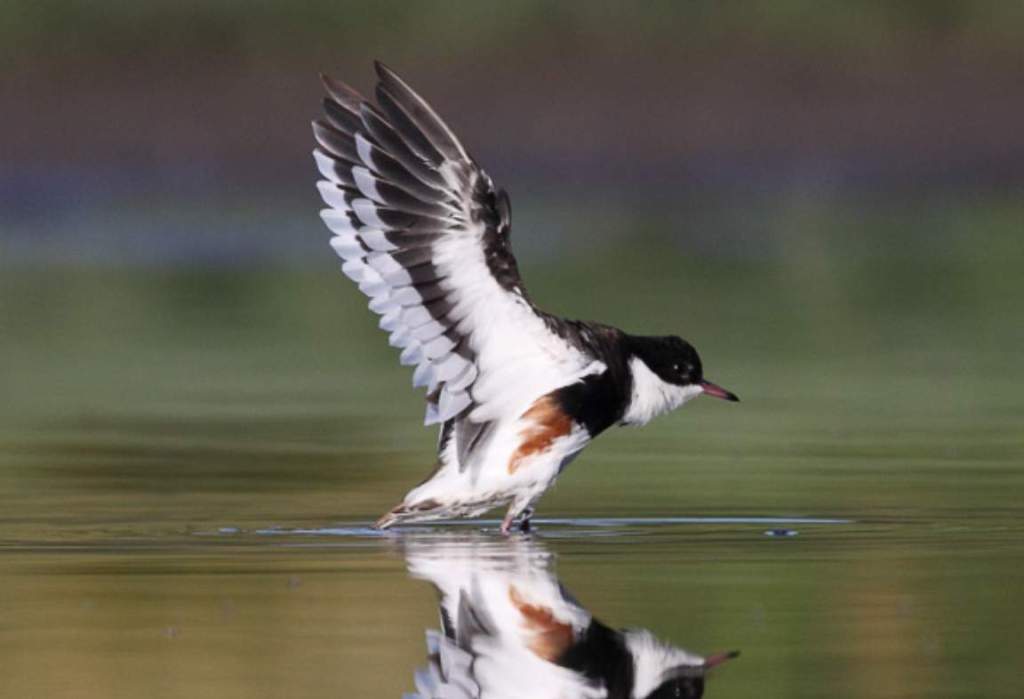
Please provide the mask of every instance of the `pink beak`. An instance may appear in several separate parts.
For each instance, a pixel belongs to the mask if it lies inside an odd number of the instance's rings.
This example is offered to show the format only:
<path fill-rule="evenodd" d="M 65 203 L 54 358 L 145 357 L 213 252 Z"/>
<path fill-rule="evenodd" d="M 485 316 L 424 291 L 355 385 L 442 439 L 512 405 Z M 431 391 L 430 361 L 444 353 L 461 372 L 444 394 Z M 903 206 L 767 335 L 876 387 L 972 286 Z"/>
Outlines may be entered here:
<path fill-rule="evenodd" d="M 732 651 L 726 652 L 717 653 L 707 657 L 704 662 L 703 667 L 705 670 L 709 670 L 727 661 L 735 658 L 740 655 L 740 651 Z"/>
<path fill-rule="evenodd" d="M 739 398 L 733 393 L 713 383 L 707 381 L 703 381 L 699 384 L 703 390 L 703 394 L 733 402 L 739 402 Z"/>

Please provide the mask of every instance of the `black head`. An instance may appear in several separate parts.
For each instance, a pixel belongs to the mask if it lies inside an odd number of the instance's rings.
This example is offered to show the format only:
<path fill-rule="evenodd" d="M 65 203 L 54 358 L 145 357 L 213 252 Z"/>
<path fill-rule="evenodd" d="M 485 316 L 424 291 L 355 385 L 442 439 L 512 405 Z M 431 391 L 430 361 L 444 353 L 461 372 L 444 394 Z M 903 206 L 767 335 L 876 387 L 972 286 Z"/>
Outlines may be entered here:
<path fill-rule="evenodd" d="M 629 352 L 641 359 L 662 381 L 680 386 L 701 385 L 705 394 L 731 401 L 739 401 L 736 395 L 704 379 L 701 360 L 695 348 L 688 342 L 677 336 L 646 337 L 641 336 L 627 336 Z"/>
<path fill-rule="evenodd" d="M 636 337 L 630 336 L 629 350 L 637 356 L 656 374 L 665 382 L 683 386 L 698 383 L 703 380 L 703 371 L 700 358 L 695 348 L 686 341 L 676 336 L 650 337 Z"/>
<path fill-rule="evenodd" d="M 700 676 L 679 676 L 665 681 L 650 693 L 646 695 L 646 699 L 700 699 L 704 692 L 704 678 Z"/>
<path fill-rule="evenodd" d="M 702 665 L 696 666 L 681 666 L 669 671 L 664 681 L 651 692 L 646 695 L 645 699 L 700 699 L 704 691 L 705 676 L 708 671 L 726 662 L 739 656 L 739 651 L 728 651 L 730 652 L 717 653 L 707 657 Z"/>

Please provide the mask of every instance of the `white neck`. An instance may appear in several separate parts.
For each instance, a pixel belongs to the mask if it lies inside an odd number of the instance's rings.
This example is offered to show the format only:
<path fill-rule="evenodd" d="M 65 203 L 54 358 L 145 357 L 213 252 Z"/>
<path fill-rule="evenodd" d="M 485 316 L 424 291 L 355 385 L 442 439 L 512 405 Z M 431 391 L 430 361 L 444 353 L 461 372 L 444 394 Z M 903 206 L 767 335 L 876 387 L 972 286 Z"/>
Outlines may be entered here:
<path fill-rule="evenodd" d="M 634 666 L 634 683 L 632 691 L 633 699 L 646 696 L 655 690 L 665 679 L 665 672 L 671 668 L 682 666 L 700 668 L 704 662 L 704 658 L 687 652 L 682 649 L 667 645 L 659 641 L 647 630 L 633 629 L 625 631 L 625 644 L 632 658 Z"/>
<path fill-rule="evenodd" d="M 680 386 L 663 381 L 638 357 L 632 357 L 629 361 L 629 368 L 632 375 L 632 393 L 622 420 L 623 425 L 643 425 L 656 417 L 671 411 L 704 391 L 699 385 Z"/>

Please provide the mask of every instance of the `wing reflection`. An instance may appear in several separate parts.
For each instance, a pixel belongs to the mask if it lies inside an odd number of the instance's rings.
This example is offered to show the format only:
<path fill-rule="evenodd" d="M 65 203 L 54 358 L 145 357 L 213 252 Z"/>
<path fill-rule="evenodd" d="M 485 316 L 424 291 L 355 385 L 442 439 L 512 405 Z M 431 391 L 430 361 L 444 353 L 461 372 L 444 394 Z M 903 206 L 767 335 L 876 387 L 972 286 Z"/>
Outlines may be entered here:
<path fill-rule="evenodd" d="M 432 583 L 440 595 L 440 630 L 427 630 L 428 665 L 415 673 L 416 692 L 405 699 L 531 698 L 584 699 L 697 698 L 703 695 L 705 672 L 737 654 L 727 653 L 703 657 L 660 641 L 645 629 L 614 630 L 597 620 L 562 587 L 553 571 L 554 557 L 537 540 L 525 539 L 495 541 L 487 537 L 462 537 L 446 539 L 406 540 L 404 547 L 409 575 Z"/>

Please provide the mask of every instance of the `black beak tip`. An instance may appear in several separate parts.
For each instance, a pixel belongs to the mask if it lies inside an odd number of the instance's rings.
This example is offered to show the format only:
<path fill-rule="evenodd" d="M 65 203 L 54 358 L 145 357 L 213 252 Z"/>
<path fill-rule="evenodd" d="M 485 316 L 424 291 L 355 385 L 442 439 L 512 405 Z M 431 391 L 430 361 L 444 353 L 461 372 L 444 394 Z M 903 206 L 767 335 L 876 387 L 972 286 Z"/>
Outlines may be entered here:
<path fill-rule="evenodd" d="M 727 390 L 716 384 L 706 381 L 701 381 L 700 385 L 704 393 L 710 396 L 731 402 L 739 402 L 740 400 L 738 396 L 732 392 Z"/>
<path fill-rule="evenodd" d="M 709 670 L 723 663 L 736 658 L 740 656 L 740 651 L 738 650 L 719 653 L 709 656 L 705 659 L 704 668 L 705 671 Z"/>

